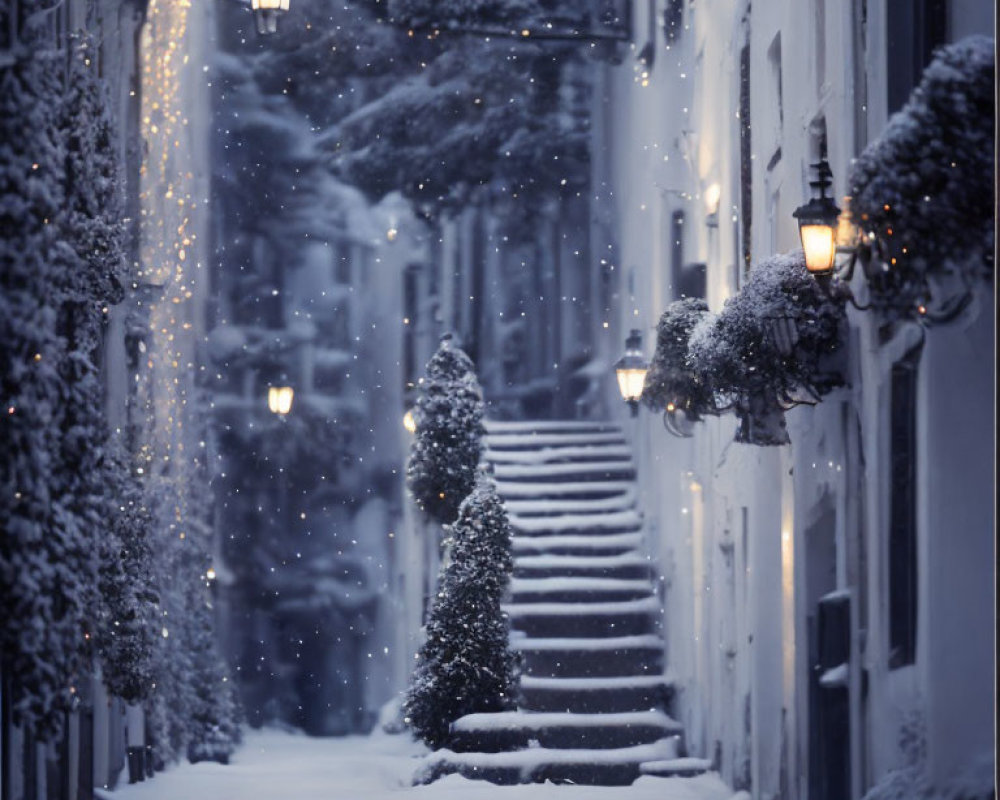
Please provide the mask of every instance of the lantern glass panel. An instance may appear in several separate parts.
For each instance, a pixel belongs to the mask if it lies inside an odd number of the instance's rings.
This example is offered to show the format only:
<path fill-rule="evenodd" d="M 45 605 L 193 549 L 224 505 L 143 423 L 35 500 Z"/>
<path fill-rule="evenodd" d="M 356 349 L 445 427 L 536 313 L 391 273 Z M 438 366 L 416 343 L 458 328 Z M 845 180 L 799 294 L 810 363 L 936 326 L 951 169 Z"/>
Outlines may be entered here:
<path fill-rule="evenodd" d="M 804 221 L 800 226 L 800 235 L 805 256 L 807 269 L 812 273 L 826 273 L 833 269 L 836 247 L 835 229 L 826 224 L 809 221 Z"/>

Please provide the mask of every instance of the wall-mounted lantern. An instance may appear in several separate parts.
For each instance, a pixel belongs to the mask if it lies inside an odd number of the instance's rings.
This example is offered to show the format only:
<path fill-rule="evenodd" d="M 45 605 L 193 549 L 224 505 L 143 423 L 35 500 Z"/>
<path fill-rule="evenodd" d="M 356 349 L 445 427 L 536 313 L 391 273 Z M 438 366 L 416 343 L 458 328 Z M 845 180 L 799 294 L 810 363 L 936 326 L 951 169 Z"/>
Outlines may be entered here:
<path fill-rule="evenodd" d="M 289 10 L 289 0 L 251 0 L 251 7 L 256 20 L 258 33 L 262 35 L 276 34 L 278 17 Z"/>
<path fill-rule="evenodd" d="M 294 395 L 294 389 L 290 386 L 270 386 L 268 389 L 268 407 L 271 412 L 280 416 L 284 416 L 290 413 L 292 406 Z"/>
<path fill-rule="evenodd" d="M 713 228 L 718 227 L 720 202 L 721 198 L 721 187 L 718 182 L 714 182 L 705 189 L 703 196 L 706 209 L 706 224 Z"/>
<path fill-rule="evenodd" d="M 620 392 L 624 400 L 629 404 L 632 416 L 638 416 L 639 400 L 642 394 L 644 382 L 648 367 L 642 353 L 642 340 L 641 331 L 637 329 L 632 329 L 626 341 L 626 349 L 624 355 L 616 362 L 614 366 Z"/>
<path fill-rule="evenodd" d="M 827 190 L 832 184 L 832 173 L 827 160 L 824 158 L 812 166 L 817 172 L 817 178 L 809 183 L 819 193 L 794 211 L 793 215 L 798 221 L 800 237 L 805 255 L 806 266 L 809 272 L 818 278 L 827 278 L 833 273 L 837 248 L 837 238 L 840 210 L 832 198 L 826 195 Z"/>

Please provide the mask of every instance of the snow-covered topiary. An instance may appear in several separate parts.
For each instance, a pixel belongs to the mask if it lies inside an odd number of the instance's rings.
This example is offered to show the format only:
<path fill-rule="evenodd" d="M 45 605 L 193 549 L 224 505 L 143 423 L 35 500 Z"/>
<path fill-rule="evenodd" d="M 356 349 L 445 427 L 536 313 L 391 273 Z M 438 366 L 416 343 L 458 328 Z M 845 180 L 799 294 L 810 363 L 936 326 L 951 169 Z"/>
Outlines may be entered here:
<path fill-rule="evenodd" d="M 641 400 L 650 408 L 658 412 L 683 413 L 689 421 L 699 421 L 704 414 L 717 414 L 713 392 L 704 375 L 695 370 L 688 354 L 689 340 L 694 327 L 709 314 L 706 302 L 696 297 L 676 301 L 667 306 L 658 323 L 656 348 L 645 378 Z"/>
<path fill-rule="evenodd" d="M 512 707 L 517 659 L 508 646 L 508 623 L 501 606 L 512 568 L 511 533 L 507 515 L 490 477 L 481 475 L 472 494 L 463 502 L 448 541 L 450 556 L 443 570 L 426 629 L 426 641 L 420 651 L 417 664 L 404 704 L 405 721 L 426 744 L 437 749 L 447 743 L 450 724 L 464 714 L 499 711 Z"/>
<path fill-rule="evenodd" d="M 882 135 L 868 146 L 853 165 L 848 182 L 852 196 L 850 207 L 853 220 L 868 237 L 884 269 L 870 281 L 871 304 L 890 318 L 913 316 L 934 297 L 935 303 L 943 306 L 979 282 L 991 280 L 993 274 L 994 230 L 995 128 L 994 39 L 975 35 L 939 49 L 907 103 L 889 121 Z"/>
<path fill-rule="evenodd" d="M 734 404 L 743 421 L 737 440 L 760 444 L 781 444 L 788 441 L 780 415 L 783 407 L 796 401 L 804 393 L 815 400 L 843 381 L 830 359 L 842 345 L 845 299 L 825 292 L 806 269 L 802 251 L 770 257 L 753 268 L 741 292 L 727 300 L 721 313 L 715 318 L 705 317 L 694 327 L 688 349 L 693 368 L 705 377 L 719 395 Z"/>
<path fill-rule="evenodd" d="M 407 467 L 407 484 L 418 506 L 436 521 L 445 524 L 454 521 L 461 503 L 474 487 L 482 446 L 484 408 L 481 391 L 471 359 L 446 335 L 427 365 L 414 412 L 417 429 L 410 451 Z"/>

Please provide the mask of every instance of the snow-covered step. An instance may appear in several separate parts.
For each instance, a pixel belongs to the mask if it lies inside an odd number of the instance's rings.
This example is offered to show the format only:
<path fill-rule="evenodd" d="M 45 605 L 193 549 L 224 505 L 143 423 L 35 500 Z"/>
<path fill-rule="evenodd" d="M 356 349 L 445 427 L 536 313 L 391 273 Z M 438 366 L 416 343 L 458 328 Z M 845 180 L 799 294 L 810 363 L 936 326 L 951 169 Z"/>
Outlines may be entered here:
<path fill-rule="evenodd" d="M 591 638 L 605 636 L 637 636 L 654 633 L 657 627 L 661 609 L 658 598 L 650 596 L 639 600 L 600 602 L 569 602 L 513 603 L 504 607 L 512 627 L 532 638 L 563 637 Z"/>
<path fill-rule="evenodd" d="M 554 637 L 550 638 L 512 637 L 511 648 L 522 653 L 526 672 L 532 676 L 569 677 L 621 676 L 662 673 L 663 642 L 658 635 L 638 635 L 590 637 Z"/>
<path fill-rule="evenodd" d="M 603 749 L 559 749 L 536 747 L 496 753 L 458 753 L 448 750 L 439 750 L 427 756 L 418 778 L 420 782 L 428 783 L 444 775 L 456 773 L 468 778 L 476 778 L 507 785 L 522 783 L 551 781 L 557 783 L 588 785 L 630 785 L 639 775 L 639 765 L 646 762 L 676 758 L 677 742 L 672 737 L 652 743 L 625 748 Z"/>
<path fill-rule="evenodd" d="M 644 762 L 640 766 L 640 772 L 644 775 L 663 777 L 691 777 L 706 773 L 714 767 L 709 759 L 690 757 L 677 758 Z"/>
<path fill-rule="evenodd" d="M 484 458 L 497 464 L 503 463 L 520 464 L 547 464 L 567 462 L 604 461 L 630 461 L 632 456 L 631 448 L 621 445 L 597 446 L 550 447 L 534 450 L 507 450 L 487 449 L 484 454 Z"/>
<path fill-rule="evenodd" d="M 538 578 L 512 578 L 510 585 L 511 604 L 538 602 L 575 602 L 593 600 L 606 601 L 634 600 L 650 596 L 652 589 L 649 580 L 600 577 L 561 576 Z"/>
<path fill-rule="evenodd" d="M 535 711 L 574 711 L 592 713 L 610 713 L 639 709 L 666 708 L 673 693 L 672 681 L 664 674 L 652 674 L 611 677 L 545 677 L 522 675 L 520 685 L 520 704 L 525 709 Z"/>
<path fill-rule="evenodd" d="M 554 516 L 567 513 L 586 514 L 620 511 L 635 507 L 637 498 L 634 492 L 627 492 L 600 499 L 573 499 L 509 500 L 504 502 L 509 514 L 521 517 Z"/>
<path fill-rule="evenodd" d="M 579 433 L 567 432 L 545 433 L 488 433 L 484 438 L 484 443 L 488 449 L 493 450 L 519 449 L 524 450 L 546 447 L 602 445 L 607 444 L 626 444 L 626 439 L 620 431 L 604 433 Z"/>
<path fill-rule="evenodd" d="M 569 433 L 621 433 L 621 428 L 614 423 L 567 420 L 501 421 L 486 419 L 483 424 L 488 435 L 508 433 L 522 434 Z"/>
<path fill-rule="evenodd" d="M 580 481 L 538 482 L 519 480 L 504 480 L 495 474 L 498 493 L 504 500 L 520 498 L 531 498 L 536 500 L 565 498 L 600 499 L 620 496 L 634 491 L 634 482 L 630 480 L 601 481 L 595 480 Z"/>
<path fill-rule="evenodd" d="M 636 552 L 628 552 L 613 555 L 590 552 L 584 555 L 547 554 L 535 555 L 522 555 L 515 560 L 514 574 L 519 579 L 558 577 L 559 578 L 580 577 L 590 578 L 599 577 L 619 579 L 638 579 L 651 577 L 654 571 L 653 562 L 646 555 Z"/>
<path fill-rule="evenodd" d="M 639 548 L 643 541 L 643 533 L 621 533 L 606 535 L 572 535 L 566 534 L 550 536 L 512 536 L 512 550 L 516 556 L 527 553 L 559 553 L 570 555 L 605 553 L 622 553 Z"/>
<path fill-rule="evenodd" d="M 540 534 L 568 532 L 576 532 L 581 533 L 591 531 L 599 532 L 630 531 L 642 527 L 642 517 L 636 510 L 629 510 L 607 512 L 596 514 L 564 514 L 557 517 L 524 517 L 513 514 L 509 515 L 511 525 L 515 533 L 530 534 Z"/>
<path fill-rule="evenodd" d="M 451 725 L 450 748 L 457 752 L 496 752 L 526 747 L 532 742 L 544 748 L 566 748 L 605 749 L 630 747 L 654 742 L 679 733 L 683 727 L 661 710 L 647 710 L 604 714 L 596 713 L 544 712 L 513 711 L 509 712 L 471 714 L 460 718 Z"/>
<path fill-rule="evenodd" d="M 635 477 L 635 469 L 631 462 L 605 461 L 581 462 L 565 464 L 524 465 L 514 464 L 494 464 L 494 476 L 501 481 L 536 482 L 564 482 L 569 479 L 595 481 L 627 480 Z"/>

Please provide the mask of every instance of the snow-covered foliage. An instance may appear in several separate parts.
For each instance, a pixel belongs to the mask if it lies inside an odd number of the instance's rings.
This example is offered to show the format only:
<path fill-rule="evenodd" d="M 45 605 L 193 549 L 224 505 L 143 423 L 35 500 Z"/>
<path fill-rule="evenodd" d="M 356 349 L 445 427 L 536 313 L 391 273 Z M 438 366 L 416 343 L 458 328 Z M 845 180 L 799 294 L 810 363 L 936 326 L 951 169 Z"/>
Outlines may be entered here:
<path fill-rule="evenodd" d="M 412 29 L 466 27 L 473 25 L 487 26 L 494 25 L 515 25 L 519 31 L 541 14 L 541 4 L 535 0 L 448 0 L 444 2 L 437 0 L 389 0 L 389 14 L 394 23 Z"/>
<path fill-rule="evenodd" d="M 455 211 L 477 198 L 503 203 L 509 213 L 538 208 L 550 200 L 580 191 L 588 162 L 586 120 L 569 108 L 563 98 L 566 88 L 559 59 L 543 46 L 520 46 L 517 59 L 511 57 L 509 45 L 478 40 L 455 42 L 424 69 L 401 79 L 380 96 L 347 117 L 327 136 L 336 173 L 376 199 L 396 189 L 430 214 Z"/>
<path fill-rule="evenodd" d="M 111 468 L 102 456 L 106 433 L 97 368 L 104 305 L 117 299 L 107 275 L 122 264 L 121 239 L 112 233 L 122 222 L 114 197 L 119 190 L 105 116 L 96 100 L 95 77 L 73 61 L 73 89 L 63 95 L 64 60 L 42 46 L 14 50 L 0 69 L 0 331 L 4 344 L 0 358 L 0 382 L 4 404 L 0 474 L 0 516 L 6 525 L 0 549 L 0 609 L 4 671 L 14 676 L 13 699 L 14 717 L 43 738 L 59 733 L 64 711 L 75 704 L 76 686 L 89 668 L 94 605 L 96 535 L 107 513 L 102 489 Z M 99 172 L 103 180 L 89 183 Z"/>
<path fill-rule="evenodd" d="M 398 190 L 427 218 L 452 213 L 474 199 L 503 205 L 511 235 L 530 237 L 536 212 L 557 198 L 574 197 L 587 186 L 589 93 L 579 48 L 565 42 L 503 39 L 447 32 L 449 27 L 531 26 L 534 20 L 550 19 L 563 28 L 580 28 L 580 20 L 562 20 L 533 0 L 476 0 L 444 4 L 402 0 L 395 5 L 355 1 L 333 8 L 316 0 L 304 0 L 291 6 L 285 23 L 258 53 L 250 43 L 240 48 L 238 69 L 225 66 L 226 79 L 248 80 L 257 88 L 263 108 L 271 110 L 280 102 L 306 123 L 303 129 L 324 151 L 324 168 L 376 199 Z M 224 112 L 224 128 L 232 133 L 231 155 L 255 143 L 235 131 L 246 119 Z M 251 179 L 270 172 L 268 153 L 261 159 L 253 159 L 242 177 Z M 261 193 L 257 197 L 289 197 L 287 192 Z M 302 192 L 303 183 L 295 172 L 295 192 Z M 432 19 L 441 20 L 441 36 Z"/>
<path fill-rule="evenodd" d="M 697 374 L 703 374 L 718 395 L 734 405 L 742 421 L 736 440 L 760 444 L 782 444 L 788 441 L 781 415 L 782 407 L 800 400 L 803 393 L 815 401 L 843 381 L 831 359 L 843 344 L 844 298 L 826 293 L 806 269 L 802 251 L 770 257 L 754 267 L 742 291 L 728 300 L 718 317 L 705 317 L 694 327 L 689 344 L 690 360 Z"/>
<path fill-rule="evenodd" d="M 501 711 L 513 706 L 517 658 L 508 648 L 509 627 L 501 606 L 513 566 L 511 551 L 511 531 L 506 512 L 490 477 L 481 474 L 474 490 L 462 504 L 447 543 L 450 556 L 442 572 L 426 630 L 426 636 L 404 704 L 405 721 L 431 747 L 438 748 L 447 743 L 450 724 L 467 713 Z"/>
<path fill-rule="evenodd" d="M 410 451 L 407 467 L 407 484 L 418 506 L 436 521 L 446 525 L 454 520 L 462 502 L 474 487 L 482 446 L 484 405 L 473 363 L 463 351 L 453 344 L 450 336 L 445 336 L 427 365 L 414 411 L 417 429 Z"/>
<path fill-rule="evenodd" d="M 207 464 L 202 456 L 197 456 L 180 473 L 156 475 L 154 482 L 159 499 L 156 517 L 159 528 L 155 571 L 160 597 L 160 634 L 157 638 L 155 691 L 146 703 L 155 760 L 160 767 L 185 755 L 192 761 L 211 760 L 225 763 L 240 739 L 240 713 L 234 685 L 223 662 L 215 632 L 212 587 L 207 573 L 212 565 L 208 547 L 212 537 L 213 506 Z M 202 409 L 199 434 L 207 437 L 207 399 L 200 392 L 188 401 Z"/>
<path fill-rule="evenodd" d="M 694 370 L 688 354 L 689 341 L 694 327 L 710 313 L 704 299 L 688 298 L 670 303 L 658 321 L 656 349 L 646 374 L 641 400 L 651 409 L 660 412 L 665 410 L 683 412 L 690 421 L 699 421 L 702 415 L 716 413 L 713 390 L 702 375 Z"/>
<path fill-rule="evenodd" d="M 148 493 L 123 447 L 119 446 L 108 453 L 111 483 L 108 487 L 110 514 L 103 526 L 99 543 L 98 606 L 95 635 L 96 650 L 101 662 L 103 681 L 111 693 L 131 703 L 143 702 L 151 695 L 155 682 L 155 667 L 153 660 L 156 644 L 159 595 L 153 581 L 153 553 L 151 543 L 154 521 Z"/>
<path fill-rule="evenodd" d="M 994 39 L 975 35 L 939 49 L 906 105 L 890 119 L 882 135 L 868 146 L 854 164 L 848 182 L 852 192 L 851 211 L 855 223 L 872 238 L 875 254 L 884 264 L 884 271 L 871 281 L 871 302 L 890 318 L 913 316 L 933 296 L 936 303 L 948 303 L 942 292 L 964 292 L 978 282 L 992 280 L 995 226 L 994 181 L 995 110 Z"/>

